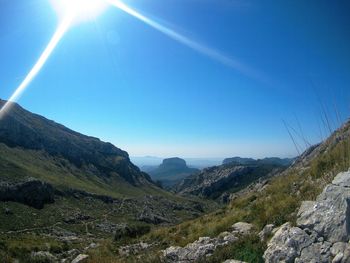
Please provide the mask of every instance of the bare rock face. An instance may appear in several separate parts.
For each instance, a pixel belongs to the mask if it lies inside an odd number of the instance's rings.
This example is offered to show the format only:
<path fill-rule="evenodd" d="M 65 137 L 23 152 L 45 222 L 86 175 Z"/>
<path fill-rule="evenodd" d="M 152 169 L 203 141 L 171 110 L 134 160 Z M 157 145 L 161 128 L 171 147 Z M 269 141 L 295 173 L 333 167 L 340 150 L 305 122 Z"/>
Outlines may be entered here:
<path fill-rule="evenodd" d="M 303 203 L 299 209 L 297 223 L 299 227 L 312 229 L 327 240 L 331 242 L 343 241 L 345 242 L 349 240 L 350 228 L 350 213 L 349 209 L 350 195 L 350 188 L 332 184 L 327 186 L 315 202 L 308 201 Z M 350 178 L 350 173 L 347 174 Z"/>
<path fill-rule="evenodd" d="M 296 227 L 292 227 L 290 223 L 282 225 L 268 244 L 268 247 L 264 254 L 265 262 L 294 262 L 298 263 L 307 262 L 317 262 L 321 263 L 325 262 L 334 262 L 343 263 L 350 262 L 350 247 L 349 243 L 350 233 L 350 172 L 345 172 L 337 175 L 331 184 L 327 185 L 323 191 L 315 201 L 304 201 L 299 209 Z"/>
<path fill-rule="evenodd" d="M 195 242 L 191 243 L 184 247 L 178 247 L 172 246 L 163 251 L 164 262 L 169 263 L 187 263 L 196 262 L 201 259 L 212 255 L 217 248 L 223 246 L 233 243 L 237 241 L 239 236 L 243 236 L 249 234 L 254 226 L 247 223 L 242 222 L 238 222 L 232 226 L 232 232 L 225 232 L 221 233 L 218 237 L 213 238 L 207 237 L 201 237 L 197 240 Z"/>

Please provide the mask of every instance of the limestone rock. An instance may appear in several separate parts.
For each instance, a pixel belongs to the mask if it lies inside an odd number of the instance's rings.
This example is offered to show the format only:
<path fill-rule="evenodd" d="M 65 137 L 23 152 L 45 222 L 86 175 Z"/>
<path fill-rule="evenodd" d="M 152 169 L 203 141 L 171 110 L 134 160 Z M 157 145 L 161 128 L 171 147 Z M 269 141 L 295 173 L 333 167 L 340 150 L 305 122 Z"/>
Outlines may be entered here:
<path fill-rule="evenodd" d="M 242 235 L 246 235 L 246 234 L 250 233 L 253 228 L 253 225 L 245 222 L 238 222 L 233 225 L 232 226 L 232 232 Z"/>
<path fill-rule="evenodd" d="M 299 210 L 297 223 L 299 227 L 306 228 L 313 228 L 319 235 L 324 237 L 328 241 L 332 242 L 343 241 L 348 241 L 350 232 L 349 223 L 349 208 L 348 203 L 350 200 L 350 188 L 348 189 L 339 186 L 329 185 L 324 190 L 322 194 L 318 197 L 316 202 L 304 202 Z"/>
<path fill-rule="evenodd" d="M 302 263 L 306 262 L 315 263 L 328 263 L 330 258 L 330 249 L 331 243 L 327 242 L 316 242 L 318 243 L 313 243 L 313 244 L 304 248 L 301 252 L 300 257 L 298 257 L 295 261 L 295 263 Z"/>
<path fill-rule="evenodd" d="M 350 263 L 350 244 L 348 243 L 350 236 L 350 172 L 345 172 L 337 175 L 334 179 L 332 183 L 326 186 L 321 194 L 317 197 L 316 201 L 307 201 L 303 202 L 297 215 L 297 227 L 293 227 L 288 223 L 282 225 L 268 244 L 268 247 L 264 254 L 265 262 L 291 262 L 300 263 L 304 262 L 323 263 Z"/>
<path fill-rule="evenodd" d="M 314 240 L 304 231 L 297 227 L 292 227 L 290 223 L 286 223 L 281 226 L 274 236 L 269 242 L 268 247 L 264 254 L 265 262 L 294 262 L 295 258 L 300 254 L 302 249 L 312 244 Z"/>

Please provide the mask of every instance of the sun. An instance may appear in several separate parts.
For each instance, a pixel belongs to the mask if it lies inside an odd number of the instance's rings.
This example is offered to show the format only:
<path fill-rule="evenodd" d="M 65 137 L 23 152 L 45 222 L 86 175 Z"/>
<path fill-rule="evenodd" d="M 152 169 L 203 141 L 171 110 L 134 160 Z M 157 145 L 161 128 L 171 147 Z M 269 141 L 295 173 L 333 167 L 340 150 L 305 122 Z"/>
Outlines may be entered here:
<path fill-rule="evenodd" d="M 51 0 L 52 5 L 58 13 L 61 18 L 68 15 L 74 15 L 74 22 L 79 22 L 96 18 L 99 15 L 108 7 L 107 1 L 103 0 Z"/>

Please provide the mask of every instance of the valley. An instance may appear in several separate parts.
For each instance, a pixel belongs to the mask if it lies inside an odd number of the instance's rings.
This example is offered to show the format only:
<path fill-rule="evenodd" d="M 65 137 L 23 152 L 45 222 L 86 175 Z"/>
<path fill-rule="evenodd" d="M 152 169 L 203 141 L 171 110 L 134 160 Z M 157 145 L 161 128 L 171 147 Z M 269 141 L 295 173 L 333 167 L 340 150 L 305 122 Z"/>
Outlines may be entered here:
<path fill-rule="evenodd" d="M 83 254 L 88 262 L 162 262 L 222 262 L 226 259 L 239 259 L 246 262 L 262 262 L 267 243 L 258 239 L 258 232 L 268 225 L 278 226 L 295 219 L 295 213 L 302 200 L 313 200 L 338 172 L 347 170 L 349 164 L 350 124 L 346 123 L 324 142 L 311 148 L 296 159 L 265 158 L 256 160 L 236 157 L 224 160 L 222 165 L 197 170 L 187 167 L 185 161 L 179 158 L 166 159 L 153 174 L 154 179 L 177 178 L 177 182 L 168 188 L 170 192 L 158 187 L 147 173 L 141 172 L 139 168 L 131 163 L 127 153 L 111 145 L 75 132 L 15 105 L 14 109 L 0 124 L 0 168 L 1 172 L 0 195 L 0 233 L 0 255 L 7 262 L 17 259 L 21 262 L 57 262 L 61 260 L 71 261 Z M 183 259 L 180 253 L 192 253 L 192 259 Z M 211 244 L 213 249 L 203 249 Z M 250 230 L 243 230 L 246 223 Z M 192 246 L 197 248 L 191 252 Z"/>

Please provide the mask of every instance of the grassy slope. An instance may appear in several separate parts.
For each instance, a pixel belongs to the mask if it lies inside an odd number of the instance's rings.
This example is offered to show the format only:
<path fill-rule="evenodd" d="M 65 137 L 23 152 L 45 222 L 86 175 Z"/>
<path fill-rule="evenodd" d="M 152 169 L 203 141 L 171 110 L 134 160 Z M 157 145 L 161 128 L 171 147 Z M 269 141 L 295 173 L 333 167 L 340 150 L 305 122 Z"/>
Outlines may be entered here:
<path fill-rule="evenodd" d="M 135 187 L 125 181 L 116 175 L 113 179 L 106 180 L 91 173 L 88 174 L 75 166 L 65 159 L 58 157 L 53 157 L 42 151 L 26 150 L 19 148 L 12 148 L 8 147 L 4 144 L 0 143 L 0 176 L 2 180 L 19 181 L 24 178 L 33 177 L 50 183 L 59 189 L 72 188 L 82 190 L 93 193 L 112 196 L 116 198 L 126 196 L 130 197 L 143 195 L 146 194 L 167 195 L 169 194 L 151 185 L 140 187 Z"/>

